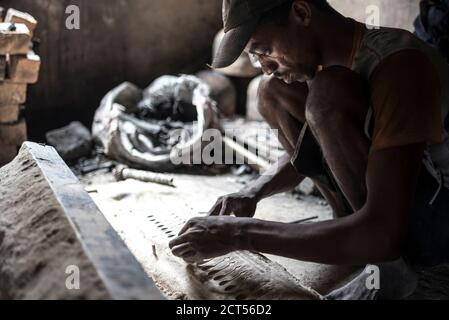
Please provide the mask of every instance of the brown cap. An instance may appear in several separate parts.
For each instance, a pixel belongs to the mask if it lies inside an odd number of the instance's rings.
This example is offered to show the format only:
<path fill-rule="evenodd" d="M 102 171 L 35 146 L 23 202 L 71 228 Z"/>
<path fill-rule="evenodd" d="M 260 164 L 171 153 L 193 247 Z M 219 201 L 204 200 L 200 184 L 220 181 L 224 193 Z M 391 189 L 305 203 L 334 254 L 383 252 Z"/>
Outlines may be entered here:
<path fill-rule="evenodd" d="M 217 68 L 224 68 L 235 62 L 244 50 L 252 35 L 256 29 L 260 18 L 267 12 L 291 0 L 223 0 L 223 21 L 225 34 L 212 63 L 212 67 Z"/>

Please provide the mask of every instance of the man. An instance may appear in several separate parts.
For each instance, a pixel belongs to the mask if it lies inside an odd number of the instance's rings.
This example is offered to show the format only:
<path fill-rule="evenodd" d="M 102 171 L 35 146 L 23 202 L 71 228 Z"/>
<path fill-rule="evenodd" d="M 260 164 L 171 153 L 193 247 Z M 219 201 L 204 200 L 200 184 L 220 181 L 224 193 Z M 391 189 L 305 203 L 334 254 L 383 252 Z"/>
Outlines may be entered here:
<path fill-rule="evenodd" d="M 271 172 L 243 191 L 221 198 L 212 209 L 209 217 L 192 219 L 181 231 L 179 237 L 170 243 L 173 253 L 189 262 L 223 255 L 235 250 L 251 250 L 319 263 L 342 265 L 381 264 L 403 258 L 410 264 L 430 266 L 449 261 L 449 140 L 447 136 L 449 100 L 449 69 L 444 60 L 436 52 L 407 31 L 387 28 L 371 28 L 339 14 L 325 0 L 224 0 L 225 36 L 213 64 L 217 69 L 228 66 L 245 50 L 259 59 L 264 74 L 271 76 L 260 86 L 260 111 L 272 128 L 277 129 L 287 154 Z M 332 207 L 336 220 L 300 225 L 278 223 L 253 219 L 257 204 L 263 198 L 294 188 L 307 176 L 312 178 Z M 400 296 L 410 294 L 410 288 Z"/>

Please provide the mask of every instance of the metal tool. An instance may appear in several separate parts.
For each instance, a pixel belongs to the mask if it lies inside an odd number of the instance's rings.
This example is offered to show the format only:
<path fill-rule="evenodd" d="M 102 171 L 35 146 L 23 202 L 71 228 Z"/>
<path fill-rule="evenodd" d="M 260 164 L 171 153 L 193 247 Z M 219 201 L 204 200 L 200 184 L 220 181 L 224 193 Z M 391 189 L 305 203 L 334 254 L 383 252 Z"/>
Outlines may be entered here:
<path fill-rule="evenodd" d="M 144 182 L 148 182 L 155 183 L 172 187 L 176 187 L 174 184 L 174 178 L 170 176 L 141 170 L 130 169 L 130 168 L 121 165 L 116 167 L 113 171 L 115 178 L 119 181 L 129 179 L 133 179 L 138 180 Z"/>
<path fill-rule="evenodd" d="M 311 217 L 310 217 L 299 220 L 291 222 L 291 224 L 299 224 L 315 220 L 319 218 L 318 216 L 313 216 Z"/>

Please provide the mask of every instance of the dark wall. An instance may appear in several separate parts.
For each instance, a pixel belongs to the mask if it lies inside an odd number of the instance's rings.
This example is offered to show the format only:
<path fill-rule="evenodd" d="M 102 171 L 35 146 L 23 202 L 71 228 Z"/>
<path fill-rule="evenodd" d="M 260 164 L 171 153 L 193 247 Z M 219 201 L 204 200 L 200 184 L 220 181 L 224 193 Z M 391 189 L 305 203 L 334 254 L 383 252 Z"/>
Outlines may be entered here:
<path fill-rule="evenodd" d="M 39 52 L 42 62 L 39 84 L 30 87 L 26 113 L 30 137 L 40 141 L 47 130 L 62 126 L 73 120 L 80 120 L 89 126 L 94 112 L 104 94 L 114 86 L 124 81 L 131 81 L 143 87 L 160 75 L 196 71 L 203 68 L 210 59 L 211 44 L 214 36 L 221 26 L 221 0 L 2 0 L 0 5 L 6 8 L 13 7 L 30 13 L 40 22 L 36 34 L 41 42 Z M 81 22 L 81 30 L 68 30 L 64 25 L 68 16 L 65 12 L 66 7 L 73 4 L 80 8 Z"/>
<path fill-rule="evenodd" d="M 362 22 L 372 23 L 373 21 L 368 17 L 372 16 L 373 10 L 372 6 L 376 6 L 379 10 L 380 25 L 385 26 L 402 28 L 410 31 L 414 31 L 413 23 L 419 12 L 419 6 L 420 0 L 341 0 L 328 0 L 328 2 L 343 14 Z"/>

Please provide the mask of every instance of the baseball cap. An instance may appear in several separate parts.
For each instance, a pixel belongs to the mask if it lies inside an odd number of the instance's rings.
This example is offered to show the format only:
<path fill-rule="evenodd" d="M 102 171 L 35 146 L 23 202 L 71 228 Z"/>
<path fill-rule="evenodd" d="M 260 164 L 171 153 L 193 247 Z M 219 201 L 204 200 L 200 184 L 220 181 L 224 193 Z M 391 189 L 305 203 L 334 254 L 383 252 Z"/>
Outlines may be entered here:
<path fill-rule="evenodd" d="M 257 27 L 260 18 L 267 12 L 291 0 L 223 0 L 223 16 L 224 30 L 225 34 L 222 40 L 212 63 L 212 68 L 223 68 L 227 67 L 236 61 L 243 51 Z"/>

